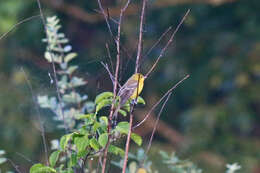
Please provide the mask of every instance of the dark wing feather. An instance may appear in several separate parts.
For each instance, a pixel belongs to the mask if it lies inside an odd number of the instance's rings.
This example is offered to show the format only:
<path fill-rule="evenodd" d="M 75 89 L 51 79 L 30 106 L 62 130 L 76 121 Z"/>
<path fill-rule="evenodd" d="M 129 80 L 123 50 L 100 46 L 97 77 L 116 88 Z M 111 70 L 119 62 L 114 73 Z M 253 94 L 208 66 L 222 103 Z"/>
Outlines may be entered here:
<path fill-rule="evenodd" d="M 133 94 L 135 90 L 137 87 L 138 82 L 136 81 L 127 81 L 120 89 L 118 93 L 118 95 L 120 98 L 120 107 L 124 105 L 127 101 Z"/>

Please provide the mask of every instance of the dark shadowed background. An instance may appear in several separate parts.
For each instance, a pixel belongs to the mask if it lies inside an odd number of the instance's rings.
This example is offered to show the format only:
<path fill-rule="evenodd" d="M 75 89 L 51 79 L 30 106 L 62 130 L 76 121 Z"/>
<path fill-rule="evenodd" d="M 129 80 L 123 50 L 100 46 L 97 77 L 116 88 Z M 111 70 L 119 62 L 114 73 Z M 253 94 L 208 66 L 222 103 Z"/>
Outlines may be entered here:
<path fill-rule="evenodd" d="M 151 157 L 156 162 L 157 156 L 156 151 L 163 149 L 170 152 L 175 150 L 180 157 L 190 159 L 206 172 L 224 172 L 226 163 L 238 162 L 242 167 L 241 172 L 250 173 L 260 173 L 260 166 L 260 66 L 260 1 L 256 0 L 150 0 L 147 8 L 145 21 L 141 71 L 145 74 L 154 62 L 169 38 L 170 34 L 166 35 L 157 47 L 146 57 L 146 53 L 168 27 L 176 27 L 187 10 L 191 9 L 190 14 L 178 32 L 173 42 L 150 77 L 145 82 L 145 87 L 142 95 L 148 105 L 137 110 L 134 118 L 137 122 L 168 89 L 187 74 L 192 76 L 175 90 L 164 111 L 152 146 Z M 43 159 L 43 150 L 35 108 L 29 88 L 24 76 L 23 69 L 32 84 L 34 94 L 55 94 L 55 88 L 50 82 L 48 73 L 52 73 L 51 67 L 43 57 L 46 45 L 40 40 L 45 37 L 41 18 L 35 18 L 20 25 L 6 36 L 0 40 L 0 149 L 5 150 L 8 156 L 26 172 L 31 164 L 21 154 L 35 162 Z M 57 15 L 61 19 L 62 30 L 70 40 L 73 50 L 80 55 L 73 63 L 80 65 L 78 74 L 88 81 L 87 87 L 80 90 L 88 94 L 89 100 L 93 100 L 97 94 L 103 91 L 111 90 L 112 85 L 106 72 L 100 62 L 109 62 L 106 50 L 105 43 L 109 44 L 113 60 L 115 60 L 116 50 L 102 16 L 98 10 L 97 1 L 42 0 L 43 11 L 45 16 Z M 122 46 L 124 50 L 122 54 L 122 66 L 120 70 L 121 84 L 134 72 L 135 59 L 136 55 L 141 5 L 139 1 L 133 0 L 123 19 L 122 32 Z M 14 25 L 23 19 L 40 13 L 35 0 L 18 1 L 14 0 L 0 1 L 0 35 L 4 34 Z M 56 129 L 50 112 L 42 110 L 42 118 L 44 122 L 48 141 L 59 137 L 63 132 Z M 118 20 L 121 0 L 106 0 L 103 4 L 109 11 L 111 18 Z M 136 130 L 147 142 L 151 133 L 157 110 L 152 115 L 150 120 L 140 128 Z M 2 170 L 12 169 L 10 163 L 4 163 Z M 111 21 L 112 31 L 116 33 L 116 24 Z"/>

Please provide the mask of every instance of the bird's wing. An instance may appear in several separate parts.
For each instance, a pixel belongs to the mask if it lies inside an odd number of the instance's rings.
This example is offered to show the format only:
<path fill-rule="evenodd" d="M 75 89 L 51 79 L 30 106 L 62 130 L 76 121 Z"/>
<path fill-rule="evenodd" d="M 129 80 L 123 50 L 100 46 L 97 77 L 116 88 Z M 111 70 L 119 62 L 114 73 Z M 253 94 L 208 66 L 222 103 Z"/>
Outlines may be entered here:
<path fill-rule="evenodd" d="M 120 89 L 118 93 L 118 95 L 120 98 L 120 107 L 124 105 L 126 102 L 132 95 L 137 87 L 138 82 L 136 81 L 127 81 Z"/>

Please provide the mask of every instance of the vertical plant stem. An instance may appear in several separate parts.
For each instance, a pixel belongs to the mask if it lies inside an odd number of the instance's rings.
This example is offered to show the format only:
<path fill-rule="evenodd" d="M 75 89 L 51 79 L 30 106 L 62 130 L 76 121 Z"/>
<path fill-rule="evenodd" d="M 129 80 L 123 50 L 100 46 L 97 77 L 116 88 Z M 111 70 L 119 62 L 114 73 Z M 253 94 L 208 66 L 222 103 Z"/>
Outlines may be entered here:
<path fill-rule="evenodd" d="M 143 26 L 144 18 L 145 8 L 147 0 L 143 0 L 142 10 L 141 15 L 140 23 L 139 32 L 139 38 L 138 45 L 137 56 L 136 60 L 135 73 L 137 73 L 139 68 L 139 63 L 141 54 L 142 46 L 143 36 L 142 38 L 143 34 Z"/>
<path fill-rule="evenodd" d="M 115 75 L 115 79 L 113 85 L 113 95 L 114 93 L 113 102 L 110 111 L 108 125 L 107 131 L 108 135 L 108 141 L 105 147 L 103 159 L 102 166 L 102 173 L 105 173 L 106 167 L 107 157 L 108 153 L 108 149 L 111 142 L 111 134 L 112 124 L 113 114 L 115 107 L 115 103 L 117 91 L 119 70 L 120 62 L 120 42 L 121 26 L 123 14 L 128 6 L 130 2 L 130 0 L 128 0 L 126 4 L 121 10 L 118 24 L 118 28 L 116 42 L 117 51 Z M 105 13 L 101 3 L 100 0 L 98 0 L 98 3 L 101 10 L 105 18 L 110 31 L 112 35 L 113 35 L 109 26 L 109 24 L 107 21 L 107 17 Z"/>
<path fill-rule="evenodd" d="M 132 106 L 130 114 L 129 125 L 129 129 L 127 137 L 126 145 L 125 149 L 125 153 L 123 166 L 122 173 L 125 173 L 126 171 L 128 158 L 128 154 L 130 146 L 130 142 L 132 130 L 133 120 L 133 112 L 132 114 L 133 108 L 135 106 Z"/>

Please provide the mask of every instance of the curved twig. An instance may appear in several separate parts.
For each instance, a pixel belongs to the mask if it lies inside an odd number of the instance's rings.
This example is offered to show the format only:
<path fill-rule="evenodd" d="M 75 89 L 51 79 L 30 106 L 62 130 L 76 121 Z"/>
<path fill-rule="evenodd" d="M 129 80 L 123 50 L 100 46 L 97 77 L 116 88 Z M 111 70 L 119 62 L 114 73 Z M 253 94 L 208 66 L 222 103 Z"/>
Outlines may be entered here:
<path fill-rule="evenodd" d="M 177 83 L 164 94 L 159 100 L 159 101 L 156 102 L 156 104 L 154 104 L 147 114 L 143 120 L 133 127 L 133 129 L 137 128 L 138 127 L 145 122 L 148 117 L 149 117 L 151 113 L 161 102 L 164 98 L 176 88 L 184 81 L 188 78 L 189 78 L 190 75 L 186 75 L 184 78 Z"/>
<path fill-rule="evenodd" d="M 171 36 L 164 48 L 162 49 L 156 61 L 150 69 L 146 74 L 145 77 L 147 78 L 149 75 L 154 69 L 163 55 L 170 44 L 173 40 L 173 39 L 180 27 L 183 23 L 190 11 L 190 10 L 189 8 L 178 25 Z"/>

